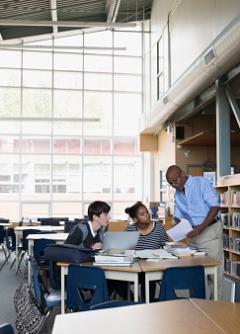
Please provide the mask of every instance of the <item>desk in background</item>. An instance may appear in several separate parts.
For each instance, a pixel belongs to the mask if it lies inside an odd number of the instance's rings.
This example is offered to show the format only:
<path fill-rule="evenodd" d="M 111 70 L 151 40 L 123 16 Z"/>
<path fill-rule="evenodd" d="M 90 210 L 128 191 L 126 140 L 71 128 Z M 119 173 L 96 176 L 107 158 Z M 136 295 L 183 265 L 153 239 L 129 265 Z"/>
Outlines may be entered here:
<path fill-rule="evenodd" d="M 56 241 L 57 244 L 63 244 L 66 239 L 68 235 L 68 233 L 45 233 L 43 234 L 30 234 L 27 236 L 28 244 L 28 253 L 30 257 L 30 259 L 33 255 L 33 250 L 34 242 L 35 240 L 44 239 L 50 239 Z M 31 283 L 31 279 L 32 275 L 31 270 L 31 261 L 28 261 L 28 282 L 29 286 Z"/>
<path fill-rule="evenodd" d="M 68 332 L 72 334 L 79 334 L 82 328 L 87 328 L 87 332 L 103 334 L 157 334 L 161 333 L 194 334 L 221 334 L 225 333 L 232 334 L 236 334 L 240 333 L 240 324 L 239 320 L 240 308 L 240 304 L 235 304 L 223 302 L 216 302 L 204 300 L 194 300 L 179 300 L 121 307 L 121 310 L 114 308 L 65 314 L 56 316 L 53 329 L 52 334 L 64 334 Z M 218 313 L 221 314 L 221 319 L 216 318 Z M 211 312 L 206 314 L 206 310 Z"/>
<path fill-rule="evenodd" d="M 23 235 L 23 231 L 29 229 L 33 229 L 38 230 L 42 232 L 50 232 L 48 233 L 55 232 L 63 232 L 64 230 L 64 226 L 53 226 L 47 225 L 45 226 L 40 225 L 36 226 L 18 226 L 14 228 L 14 229 L 16 236 L 16 267 L 18 267 L 19 261 L 19 253 L 17 252 L 17 248 Z"/>

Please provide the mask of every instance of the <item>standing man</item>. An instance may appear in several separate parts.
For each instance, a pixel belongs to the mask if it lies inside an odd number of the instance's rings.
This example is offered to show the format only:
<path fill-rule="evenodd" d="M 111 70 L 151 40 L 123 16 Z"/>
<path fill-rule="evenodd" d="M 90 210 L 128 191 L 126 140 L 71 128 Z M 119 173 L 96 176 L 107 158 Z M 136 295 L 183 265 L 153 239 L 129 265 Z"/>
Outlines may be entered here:
<path fill-rule="evenodd" d="M 173 165 L 168 168 L 166 175 L 167 182 L 176 190 L 174 200 L 174 220 L 177 224 L 183 217 L 189 221 L 193 228 L 187 235 L 190 247 L 196 248 L 205 252 L 208 256 L 220 261 L 221 263 L 218 267 L 218 300 L 222 298 L 223 275 L 224 269 L 223 246 L 222 229 L 222 225 L 217 216 L 220 204 L 219 202 L 219 198 L 215 190 L 207 179 L 203 177 L 194 177 L 188 176 L 182 171 L 180 167 L 176 165 Z M 212 292 L 212 282 L 210 281 L 211 289 Z"/>

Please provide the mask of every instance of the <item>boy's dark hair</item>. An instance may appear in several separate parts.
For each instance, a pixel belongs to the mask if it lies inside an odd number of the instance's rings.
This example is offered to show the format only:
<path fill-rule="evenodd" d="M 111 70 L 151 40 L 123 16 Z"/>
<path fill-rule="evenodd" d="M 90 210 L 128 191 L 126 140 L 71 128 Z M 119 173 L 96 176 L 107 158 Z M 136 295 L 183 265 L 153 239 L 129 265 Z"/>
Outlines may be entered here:
<path fill-rule="evenodd" d="M 99 217 L 101 214 L 102 213 L 109 213 L 111 209 L 111 208 L 106 202 L 100 201 L 95 201 L 91 203 L 88 208 L 88 216 L 90 221 L 94 220 L 93 219 L 93 215 L 95 215 Z"/>
<path fill-rule="evenodd" d="M 132 219 L 137 218 L 137 213 L 139 208 L 142 207 L 146 208 L 146 206 L 140 201 L 137 202 L 133 205 L 132 206 L 125 209 L 125 213 L 127 213 Z"/>

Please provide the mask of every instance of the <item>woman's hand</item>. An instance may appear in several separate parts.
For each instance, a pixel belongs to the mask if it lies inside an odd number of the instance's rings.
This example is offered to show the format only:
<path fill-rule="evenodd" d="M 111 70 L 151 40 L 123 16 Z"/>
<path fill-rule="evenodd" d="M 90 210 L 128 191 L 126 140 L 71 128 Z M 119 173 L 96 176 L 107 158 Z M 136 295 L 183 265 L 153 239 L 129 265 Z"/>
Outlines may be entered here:
<path fill-rule="evenodd" d="M 100 242 L 98 242 L 92 245 L 92 249 L 101 249 L 102 247 L 102 243 Z"/>

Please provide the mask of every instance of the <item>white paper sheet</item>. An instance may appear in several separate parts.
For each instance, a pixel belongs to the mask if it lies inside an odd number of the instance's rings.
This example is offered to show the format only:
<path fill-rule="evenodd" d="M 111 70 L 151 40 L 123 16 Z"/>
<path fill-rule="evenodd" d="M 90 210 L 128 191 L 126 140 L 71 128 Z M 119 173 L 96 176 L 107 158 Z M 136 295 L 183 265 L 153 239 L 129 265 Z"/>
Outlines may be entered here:
<path fill-rule="evenodd" d="M 176 258 L 175 256 L 167 252 L 166 250 L 162 249 L 147 249 L 145 250 L 140 250 L 136 251 L 136 253 L 135 257 L 140 258 L 147 259 L 145 258 L 152 259 L 171 259 Z"/>
<path fill-rule="evenodd" d="M 188 220 L 184 219 L 183 218 L 180 222 L 170 229 L 166 231 L 167 233 L 173 241 L 179 241 L 185 239 L 187 234 L 193 229 L 191 225 Z"/>

